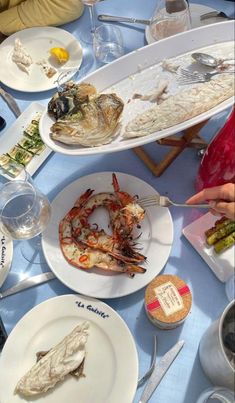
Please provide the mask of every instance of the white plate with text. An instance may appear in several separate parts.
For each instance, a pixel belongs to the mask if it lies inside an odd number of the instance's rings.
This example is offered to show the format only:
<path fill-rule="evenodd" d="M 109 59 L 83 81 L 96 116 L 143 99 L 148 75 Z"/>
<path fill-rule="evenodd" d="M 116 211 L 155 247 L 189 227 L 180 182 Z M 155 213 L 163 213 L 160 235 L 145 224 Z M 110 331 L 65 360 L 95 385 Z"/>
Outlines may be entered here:
<path fill-rule="evenodd" d="M 23 401 L 33 401 L 51 403 L 79 403 L 129 403 L 133 401 L 137 385 L 138 369 L 138 358 L 134 340 L 127 326 L 121 317 L 111 308 L 103 302 L 86 297 L 71 294 L 52 298 L 36 306 L 20 320 L 10 334 L 6 342 L 0 358 L 0 403 L 19 403 Z M 14 394 L 15 387 L 20 378 L 36 363 L 36 352 L 41 351 L 47 351 L 58 343 L 78 325 L 85 321 L 89 321 L 88 338 L 86 345 L 86 356 L 84 366 L 85 377 L 78 379 L 70 375 L 47 392 L 30 399 L 23 399 L 18 395 Z"/>
<path fill-rule="evenodd" d="M 0 287 L 1 287 L 5 280 L 10 270 L 13 254 L 13 243 L 11 239 L 7 237 L 0 231 Z"/>

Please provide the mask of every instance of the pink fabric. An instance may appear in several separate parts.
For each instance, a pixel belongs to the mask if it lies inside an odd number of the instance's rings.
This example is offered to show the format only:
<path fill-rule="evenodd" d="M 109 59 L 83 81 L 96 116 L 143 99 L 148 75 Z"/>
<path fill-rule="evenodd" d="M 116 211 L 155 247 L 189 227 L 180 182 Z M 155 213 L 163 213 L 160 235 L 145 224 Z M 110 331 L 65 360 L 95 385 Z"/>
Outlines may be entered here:
<path fill-rule="evenodd" d="M 235 183 L 235 107 L 229 116 L 224 126 L 220 130 L 209 145 L 203 158 L 201 162 L 196 180 L 196 190 L 197 192 L 205 188 L 221 185 L 230 182 Z"/>

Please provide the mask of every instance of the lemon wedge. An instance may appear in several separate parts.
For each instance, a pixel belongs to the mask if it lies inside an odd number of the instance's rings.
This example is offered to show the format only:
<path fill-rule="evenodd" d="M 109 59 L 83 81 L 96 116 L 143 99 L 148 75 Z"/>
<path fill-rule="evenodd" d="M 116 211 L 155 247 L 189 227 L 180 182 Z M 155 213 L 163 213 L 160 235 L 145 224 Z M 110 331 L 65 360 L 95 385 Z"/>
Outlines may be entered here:
<path fill-rule="evenodd" d="M 55 57 L 57 61 L 61 64 L 67 62 L 69 59 L 69 54 L 67 50 L 63 48 L 57 47 L 55 47 L 50 49 L 50 54 Z"/>

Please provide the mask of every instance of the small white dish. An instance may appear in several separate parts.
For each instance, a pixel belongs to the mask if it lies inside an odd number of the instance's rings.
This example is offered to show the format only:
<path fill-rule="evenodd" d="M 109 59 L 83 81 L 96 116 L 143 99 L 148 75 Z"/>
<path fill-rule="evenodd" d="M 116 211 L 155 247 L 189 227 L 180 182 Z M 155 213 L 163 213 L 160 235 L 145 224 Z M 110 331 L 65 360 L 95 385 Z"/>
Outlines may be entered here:
<path fill-rule="evenodd" d="M 76 403 L 80 402 L 85 403 L 129 403 L 133 401 L 136 392 L 138 372 L 138 358 L 135 344 L 132 334 L 123 320 L 113 309 L 103 302 L 83 296 L 70 294 L 52 298 L 38 305 L 28 312 L 16 325 L 10 334 L 2 351 L 0 363 L 0 397 L 1 403 L 16 403 L 32 401 L 39 403 Z M 58 343 L 78 325 L 87 320 L 90 325 L 88 331 L 89 335 L 86 345 L 87 353 L 84 366 L 85 377 L 78 380 L 72 376 L 68 376 L 61 382 L 47 392 L 30 399 L 23 399 L 18 395 L 14 395 L 14 388 L 19 380 L 36 362 L 36 353 L 43 350 L 47 351 Z"/>
<path fill-rule="evenodd" d="M 203 26 L 226 20 L 222 17 L 214 17 L 203 20 L 200 19 L 200 15 L 205 14 L 216 10 L 212 8 L 201 4 L 198 4 L 190 3 L 190 9 L 191 17 L 192 29 Z M 145 37 L 148 44 L 150 44 L 156 42 L 156 41 L 152 36 L 148 25 L 145 30 Z"/>
<path fill-rule="evenodd" d="M 78 179 L 70 184 L 61 191 L 52 202 L 52 215 L 49 224 L 42 235 L 42 245 L 44 254 L 48 264 L 51 269 L 61 282 L 74 291 L 97 298 L 116 298 L 128 295 L 146 286 L 154 277 L 160 273 L 167 261 L 170 253 L 173 239 L 173 224 L 169 209 L 156 206 L 153 206 L 146 209 L 146 215 L 144 219 L 140 224 L 142 228 L 134 230 L 133 237 L 135 238 L 141 233 L 138 243 L 141 248 L 140 253 L 144 254 L 147 258 L 147 262 L 140 265 L 146 268 L 146 272 L 142 274 L 135 274 L 134 278 L 130 278 L 127 274 L 118 274 L 102 270 L 83 270 L 70 265 L 64 258 L 59 242 L 59 233 L 58 229 L 60 221 L 73 206 L 77 198 L 89 188 L 96 191 L 93 193 L 106 192 L 113 192 L 112 181 L 112 172 L 103 172 L 89 175 Z M 132 195 L 138 195 L 141 199 L 144 195 L 157 194 L 156 190 L 139 178 L 119 172 L 116 174 L 121 190 L 127 192 Z M 110 234 L 108 213 L 105 209 L 96 209 L 92 215 L 91 221 L 96 223 L 107 232 Z"/>
<path fill-rule="evenodd" d="M 53 27 L 36 27 L 22 30 L 10 36 L 1 43 L 0 48 L 0 72 L 1 82 L 7 86 L 13 89 L 26 92 L 39 92 L 53 89 L 57 87 L 56 80 L 61 72 L 71 70 L 66 76 L 66 80 L 72 77 L 80 66 L 82 62 L 82 49 L 80 44 L 76 38 L 70 33 L 62 29 Z M 16 38 L 20 40 L 23 46 L 30 55 L 33 61 L 28 74 L 19 69 L 17 65 L 12 60 L 12 55 Z M 60 66 L 52 62 L 50 55 L 50 48 L 59 47 L 66 49 L 69 53 L 69 59 L 65 64 Z M 47 65 L 56 68 L 57 72 L 50 78 L 47 77 L 41 65 L 37 64 L 45 61 Z"/>
<path fill-rule="evenodd" d="M 31 122 L 34 117 L 39 113 L 43 113 L 46 107 L 34 101 L 17 119 L 10 127 L 1 137 L 1 154 L 8 152 L 11 148 L 15 146 L 23 136 L 23 131 Z M 27 172 L 32 176 L 40 166 L 48 157 L 52 150 L 46 146 L 40 155 L 34 155 L 30 162 L 26 165 Z M 14 179 L 6 173 L 1 170 L 1 175 L 9 180 Z"/>
<path fill-rule="evenodd" d="M 183 234 L 204 260 L 216 276 L 221 282 L 225 282 L 234 274 L 235 247 L 233 246 L 220 254 L 216 254 L 213 249 L 213 246 L 209 248 L 206 244 L 205 235 L 204 236 L 205 231 L 213 226 L 218 217 L 214 216 L 210 213 L 207 213 L 187 226 L 182 230 Z"/>
<path fill-rule="evenodd" d="M 0 230 L 0 287 L 2 286 L 10 270 L 13 254 L 13 244 L 12 240 L 7 237 L 3 234 L 2 234 Z"/>

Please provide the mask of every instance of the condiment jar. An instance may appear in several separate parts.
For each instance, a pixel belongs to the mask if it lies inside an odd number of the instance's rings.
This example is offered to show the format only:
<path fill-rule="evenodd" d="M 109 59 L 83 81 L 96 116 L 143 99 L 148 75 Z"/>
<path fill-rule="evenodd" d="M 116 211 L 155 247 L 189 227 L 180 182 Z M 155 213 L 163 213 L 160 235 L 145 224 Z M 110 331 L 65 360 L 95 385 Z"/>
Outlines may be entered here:
<path fill-rule="evenodd" d="M 192 295 L 190 290 L 186 283 L 182 279 L 175 275 L 160 275 L 153 279 L 146 288 L 145 297 L 145 309 L 148 317 L 153 324 L 159 328 L 167 330 L 175 328 L 183 323 L 190 311 L 192 302 Z"/>

